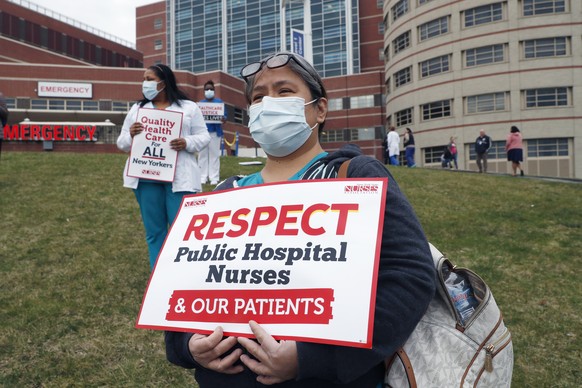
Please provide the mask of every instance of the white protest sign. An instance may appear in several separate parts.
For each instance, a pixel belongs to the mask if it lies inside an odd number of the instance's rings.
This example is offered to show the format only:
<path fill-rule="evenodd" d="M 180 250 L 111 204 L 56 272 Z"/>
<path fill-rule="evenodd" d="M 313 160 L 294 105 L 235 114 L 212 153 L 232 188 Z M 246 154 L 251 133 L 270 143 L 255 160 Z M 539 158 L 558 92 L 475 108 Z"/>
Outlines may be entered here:
<path fill-rule="evenodd" d="M 377 277 L 387 182 L 386 178 L 297 181 L 244 187 L 237 189 L 186 196 L 160 253 L 143 300 L 136 327 L 160 330 L 186 331 L 209 334 L 220 324 L 226 335 L 253 337 L 248 322 L 254 319 L 276 338 L 368 348 L 372 346 L 373 324 Z"/>
<path fill-rule="evenodd" d="M 199 102 L 198 101 L 198 105 L 204 117 L 205 123 L 221 123 L 224 117 L 224 113 L 225 107 L 224 103 Z"/>
<path fill-rule="evenodd" d="M 178 153 L 170 147 L 171 140 L 179 138 L 181 134 L 182 118 L 183 114 L 179 112 L 157 109 L 139 108 L 136 121 L 143 124 L 144 128 L 143 132 L 134 136 L 130 154 L 127 175 L 133 177 L 169 182 L 173 181 L 174 177 Z"/>

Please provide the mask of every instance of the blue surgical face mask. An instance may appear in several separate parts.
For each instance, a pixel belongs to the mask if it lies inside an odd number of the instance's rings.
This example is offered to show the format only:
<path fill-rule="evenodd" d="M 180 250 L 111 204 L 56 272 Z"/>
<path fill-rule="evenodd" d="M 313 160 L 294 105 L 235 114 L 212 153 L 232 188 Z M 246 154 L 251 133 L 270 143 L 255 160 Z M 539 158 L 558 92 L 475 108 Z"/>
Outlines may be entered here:
<path fill-rule="evenodd" d="M 208 89 L 210 90 L 205 90 L 205 98 L 209 100 L 213 99 L 215 94 L 214 90 L 212 90 Z"/>
<path fill-rule="evenodd" d="M 250 106 L 249 111 L 249 129 L 252 137 L 269 156 L 282 157 L 290 155 L 302 146 L 307 140 L 318 123 L 311 127 L 307 124 L 305 116 L 305 106 L 317 101 L 317 98 L 305 104 L 305 99 L 298 97 L 285 97 L 275 98 L 264 96 L 261 102 Z"/>
<path fill-rule="evenodd" d="M 151 101 L 152 100 L 158 95 L 161 90 L 159 91 L 158 92 L 157 87 L 158 83 L 162 82 L 161 80 L 160 82 L 152 81 L 143 81 L 142 88 L 142 92 L 145 98 Z"/>

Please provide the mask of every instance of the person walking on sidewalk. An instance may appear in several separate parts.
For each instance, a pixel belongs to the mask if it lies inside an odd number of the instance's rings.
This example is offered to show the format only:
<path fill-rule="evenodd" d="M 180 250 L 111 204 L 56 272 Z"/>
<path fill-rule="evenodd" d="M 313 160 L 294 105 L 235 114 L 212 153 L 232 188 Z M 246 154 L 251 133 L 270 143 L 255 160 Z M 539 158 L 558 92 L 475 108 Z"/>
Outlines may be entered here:
<path fill-rule="evenodd" d="M 405 135 L 404 134 L 403 144 L 405 148 L 405 156 L 407 167 L 411 168 L 416 167 L 414 156 L 415 156 L 415 141 L 413 133 L 411 129 L 407 127 Z"/>
<path fill-rule="evenodd" d="M 480 173 L 487 173 L 487 161 L 489 149 L 491 148 L 492 143 L 491 138 L 487 135 L 483 129 L 481 129 L 480 133 L 475 142 L 476 162 Z"/>
<path fill-rule="evenodd" d="M 524 177 L 524 172 L 521 163 L 523 160 L 523 143 L 522 136 L 519 129 L 515 126 L 512 126 L 509 135 L 507 136 L 505 148 L 507 153 L 507 160 L 511 162 L 512 166 L 513 176 L 517 176 L 517 171 L 519 168 L 520 175 Z"/>

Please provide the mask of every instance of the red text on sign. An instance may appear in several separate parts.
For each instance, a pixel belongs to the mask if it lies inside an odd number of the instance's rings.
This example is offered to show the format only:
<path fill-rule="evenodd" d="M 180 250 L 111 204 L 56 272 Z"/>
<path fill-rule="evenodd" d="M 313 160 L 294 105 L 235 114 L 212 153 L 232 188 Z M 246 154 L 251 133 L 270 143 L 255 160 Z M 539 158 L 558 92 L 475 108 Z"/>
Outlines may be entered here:
<path fill-rule="evenodd" d="M 175 290 L 169 302 L 169 309 L 166 315 L 166 320 L 170 321 L 247 323 L 251 319 L 263 324 L 328 324 L 333 317 L 332 304 L 334 297 L 333 289 L 323 288 L 313 289 L 259 290 Z"/>
<path fill-rule="evenodd" d="M 228 210 L 217 212 L 211 215 L 207 214 L 197 214 L 193 215 L 182 240 L 187 241 L 193 236 L 197 240 L 219 239 L 226 237 L 235 238 L 245 236 L 255 236 L 259 228 L 275 225 L 275 236 L 293 236 L 298 235 L 300 231 L 309 236 L 318 236 L 328 232 L 322 225 L 313 225 L 312 218 L 315 214 L 323 214 L 330 217 L 335 217 L 335 235 L 344 235 L 345 233 L 349 213 L 358 211 L 358 203 L 347 203 L 331 204 L 317 203 L 304 208 L 303 204 L 282 205 L 278 208 L 271 206 L 257 207 L 254 211 L 248 208 L 242 208 L 234 211 Z"/>

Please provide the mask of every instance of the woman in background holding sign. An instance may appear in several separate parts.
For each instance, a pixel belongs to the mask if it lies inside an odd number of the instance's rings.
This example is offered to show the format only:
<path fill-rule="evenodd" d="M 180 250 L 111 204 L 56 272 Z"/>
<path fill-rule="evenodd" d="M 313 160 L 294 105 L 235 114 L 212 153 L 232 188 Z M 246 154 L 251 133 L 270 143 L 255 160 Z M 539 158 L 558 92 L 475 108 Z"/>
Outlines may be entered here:
<path fill-rule="evenodd" d="M 165 182 L 128 176 L 124 173 L 124 187 L 133 188 L 140 210 L 146 233 L 151 268 L 153 268 L 159 252 L 167 234 L 168 227 L 173 221 L 179 208 L 183 196 L 201 191 L 200 178 L 200 173 L 194 153 L 204 148 L 210 140 L 202 114 L 196 103 L 190 100 L 185 93 L 178 88 L 174 74 L 168 66 L 162 65 L 154 65 L 145 70 L 142 88 L 144 99 L 133 105 L 125 119 L 121 132 L 117 140 L 117 145 L 120 150 L 127 152 L 131 150 L 132 143 L 135 136 L 143 136 L 144 126 L 141 122 L 137 122 L 138 112 L 140 108 L 163 110 L 182 113 L 181 137 L 172 139 L 169 144 L 172 149 L 178 152 L 173 182 Z M 130 161 L 128 158 L 125 171 Z"/>
<path fill-rule="evenodd" d="M 389 182 L 384 216 L 376 298 L 372 349 L 291 341 L 277 341 L 258 324 L 251 321 L 250 326 L 258 341 L 246 338 L 224 337 L 222 328 L 218 327 L 210 336 L 193 333 L 166 332 L 166 349 L 168 361 L 186 368 L 196 368 L 195 376 L 200 388 L 253 387 L 268 385 L 289 388 L 300 387 L 329 388 L 333 387 L 376 388 L 381 386 L 385 370 L 384 360 L 391 356 L 405 342 L 423 315 L 435 291 L 435 272 L 427 240 L 411 206 L 386 168 L 380 161 L 362 154 L 358 146 L 348 145 L 333 153 L 325 153 L 318 139 L 318 131 L 322 130 L 327 114 L 327 95 L 320 77 L 310 64 L 301 57 L 291 53 L 280 53 L 243 67 L 241 74 L 247 83 L 246 94 L 249 105 L 249 129 L 254 140 L 261 145 L 267 156 L 265 167 L 258 173 L 244 177 L 231 177 L 216 188 L 221 189 L 292 180 L 337 178 L 339 169 L 348 159 L 347 177 L 360 178 L 387 177 Z"/>
<path fill-rule="evenodd" d="M 223 134 L 222 123 L 226 122 L 226 117 L 224 109 L 224 102 L 215 96 L 215 88 L 213 80 L 208 80 L 204 86 L 204 91 L 205 99 L 200 101 L 207 127 L 211 140 L 207 147 L 200 151 L 198 156 L 198 160 L 201 171 L 201 183 L 205 185 L 209 179 L 211 184 L 214 185 L 218 184 L 220 169 L 220 156 L 221 142 L 223 138 Z M 221 113 L 216 115 L 208 115 L 204 112 L 208 112 Z"/>

